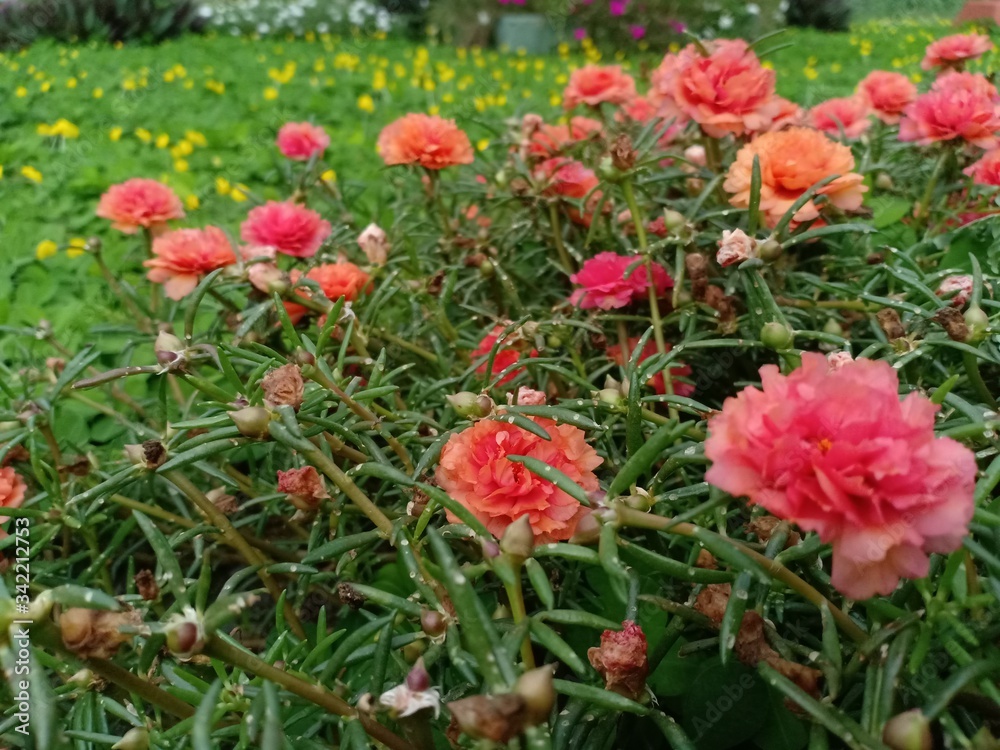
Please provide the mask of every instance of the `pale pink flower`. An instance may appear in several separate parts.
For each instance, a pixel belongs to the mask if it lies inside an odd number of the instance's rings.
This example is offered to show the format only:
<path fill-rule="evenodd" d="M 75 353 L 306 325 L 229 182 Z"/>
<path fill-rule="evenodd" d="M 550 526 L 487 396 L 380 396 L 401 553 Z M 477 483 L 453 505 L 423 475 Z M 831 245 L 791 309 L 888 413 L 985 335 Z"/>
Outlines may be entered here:
<path fill-rule="evenodd" d="M 719 250 L 717 252 L 716 259 L 719 264 L 724 267 L 737 263 L 741 263 L 757 256 L 757 241 L 739 228 L 733 231 L 724 230 L 722 238 L 718 243 Z"/>
<path fill-rule="evenodd" d="M 968 61 L 979 57 L 993 49 L 993 44 L 988 36 L 976 34 L 955 34 L 935 41 L 928 46 L 921 67 L 925 70 L 930 70 L 936 67 L 950 67 L 957 68 L 963 65 Z"/>
<path fill-rule="evenodd" d="M 852 96 L 830 99 L 820 103 L 810 109 L 808 115 L 809 123 L 815 128 L 834 137 L 840 137 L 842 132 L 847 139 L 857 139 L 867 131 L 871 125 L 869 117 L 870 111 L 867 100 L 859 96 Z"/>
<path fill-rule="evenodd" d="M 941 297 L 947 297 L 951 295 L 951 305 L 959 308 L 964 307 L 973 293 L 974 281 L 972 275 L 953 275 L 945 278 L 940 284 L 937 290 L 937 295 Z"/>
<path fill-rule="evenodd" d="M 371 265 L 382 266 L 387 262 L 390 245 L 385 231 L 375 223 L 370 223 L 357 238 L 358 244 Z"/>
<path fill-rule="evenodd" d="M 916 99 L 918 92 L 914 83 L 904 74 L 895 72 L 876 70 L 868 74 L 858 85 L 858 95 L 864 97 L 874 114 L 885 123 L 891 125 L 898 124 L 904 109 Z"/>

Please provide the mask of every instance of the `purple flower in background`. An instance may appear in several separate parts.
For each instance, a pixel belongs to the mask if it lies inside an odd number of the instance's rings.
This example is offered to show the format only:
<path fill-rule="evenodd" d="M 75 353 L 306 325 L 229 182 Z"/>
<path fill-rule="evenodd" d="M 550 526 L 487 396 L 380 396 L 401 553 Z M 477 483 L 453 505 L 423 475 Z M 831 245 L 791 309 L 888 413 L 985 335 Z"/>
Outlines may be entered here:
<path fill-rule="evenodd" d="M 620 16 L 624 14 L 627 8 L 628 0 L 610 0 L 609 9 L 610 15 L 615 16 Z"/>
<path fill-rule="evenodd" d="M 678 20 L 672 20 L 669 22 L 671 27 L 676 33 L 680 34 L 684 33 L 687 29 L 686 24 Z"/>
<path fill-rule="evenodd" d="M 578 28 L 574 30 L 574 36 L 577 41 L 581 41 L 588 36 L 586 28 Z"/>
<path fill-rule="evenodd" d="M 632 35 L 635 40 L 641 40 L 646 34 L 646 28 L 641 25 L 631 25 L 630 30 Z"/>

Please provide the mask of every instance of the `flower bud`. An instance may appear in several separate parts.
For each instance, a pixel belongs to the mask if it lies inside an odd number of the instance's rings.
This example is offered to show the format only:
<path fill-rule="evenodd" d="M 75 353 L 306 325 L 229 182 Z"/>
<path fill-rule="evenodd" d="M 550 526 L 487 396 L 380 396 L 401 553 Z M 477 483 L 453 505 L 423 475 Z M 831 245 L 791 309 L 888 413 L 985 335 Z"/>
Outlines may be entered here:
<path fill-rule="evenodd" d="M 162 367 L 175 367 L 183 363 L 185 347 L 182 341 L 177 336 L 162 330 L 158 335 L 154 345 L 154 350 L 157 361 Z"/>
<path fill-rule="evenodd" d="M 421 613 L 420 619 L 421 627 L 424 633 L 432 638 L 436 638 L 444 634 L 447 629 L 447 622 L 444 616 L 438 611 L 424 608 Z"/>
<path fill-rule="evenodd" d="M 495 406 L 494 402 L 485 394 L 477 394 L 470 392 L 464 391 L 456 394 L 446 396 L 446 399 L 459 416 L 471 419 L 477 419 L 482 418 L 490 414 Z"/>
<path fill-rule="evenodd" d="M 505 531 L 500 542 L 500 548 L 515 564 L 521 564 L 533 555 L 534 545 L 534 534 L 529 517 L 526 513 L 509 525 Z"/>
<path fill-rule="evenodd" d="M 514 693 L 524 699 L 527 715 L 527 724 L 531 726 L 543 723 L 547 721 L 555 704 L 556 695 L 553 682 L 553 670 L 551 666 L 544 666 L 524 673 L 517 681 L 514 688 Z"/>
<path fill-rule="evenodd" d="M 362 231 L 357 240 L 358 244 L 371 264 L 377 266 L 385 265 L 388 259 L 388 253 L 391 248 L 385 231 L 376 224 L 372 223 Z"/>
<path fill-rule="evenodd" d="M 605 156 L 599 163 L 597 171 L 598 174 L 602 180 L 615 181 L 621 176 L 618 170 L 615 166 L 613 160 L 610 156 Z"/>
<path fill-rule="evenodd" d="M 707 154 L 704 146 L 700 145 L 691 145 L 684 152 L 684 158 L 691 164 L 702 167 L 706 166 L 707 162 Z"/>
<path fill-rule="evenodd" d="M 613 388 L 605 388 L 593 393 L 596 398 L 603 403 L 613 406 L 620 406 L 623 402 L 622 394 L 619 389 Z"/>
<path fill-rule="evenodd" d="M 492 560 L 500 556 L 501 552 L 500 545 L 492 539 L 484 538 L 480 538 L 480 542 L 483 558 L 486 560 Z"/>
<path fill-rule="evenodd" d="M 929 721 L 918 708 L 895 716 L 886 723 L 883 732 L 882 741 L 892 750 L 932 750 L 934 745 Z"/>
<path fill-rule="evenodd" d="M 166 644 L 171 653 L 181 661 L 188 661 L 203 650 L 206 638 L 202 616 L 191 607 L 185 607 L 183 613 L 174 615 L 167 624 L 166 631 Z"/>
<path fill-rule="evenodd" d="M 641 488 L 636 488 L 635 492 L 625 498 L 624 503 L 629 507 L 644 512 L 649 511 L 655 503 L 655 499 L 645 490 Z"/>
<path fill-rule="evenodd" d="M 684 227 L 687 223 L 686 217 L 682 214 L 673 210 L 666 210 L 663 215 L 665 226 L 670 230 L 676 231 Z"/>
<path fill-rule="evenodd" d="M 758 248 L 758 256 L 765 261 L 773 261 L 782 255 L 782 246 L 780 242 L 772 237 L 761 243 Z"/>
<path fill-rule="evenodd" d="M 600 536 L 601 525 L 594 513 L 588 513 L 581 517 L 577 524 L 573 537 L 569 540 L 571 544 L 586 545 L 596 544 L 599 540 Z"/>
<path fill-rule="evenodd" d="M 252 439 L 262 439 L 268 436 L 268 428 L 271 418 L 270 411 L 261 407 L 247 407 L 228 413 L 242 435 Z"/>
<path fill-rule="evenodd" d="M 405 680 L 406 687 L 413 692 L 422 692 L 428 690 L 431 686 L 431 678 L 425 666 L 422 658 L 418 658 L 408 674 Z"/>
<path fill-rule="evenodd" d="M 481 277 L 485 279 L 493 278 L 496 272 L 495 265 L 488 259 L 484 259 L 479 266 L 479 272 Z"/>
<path fill-rule="evenodd" d="M 967 340 L 972 343 L 976 343 L 980 342 L 986 338 L 989 326 L 989 316 L 978 306 L 973 306 L 968 309 L 964 315 L 964 319 L 969 331 L 969 337 Z"/>
<path fill-rule="evenodd" d="M 145 728 L 139 727 L 134 727 L 127 732 L 117 743 L 112 746 L 112 750 L 146 750 L 150 747 L 149 742 L 149 732 Z"/>
<path fill-rule="evenodd" d="M 879 172 L 876 178 L 875 183 L 876 187 L 881 190 L 888 191 L 894 189 L 894 183 L 892 178 L 887 172 Z"/>
<path fill-rule="evenodd" d="M 787 325 L 773 321 L 764 325 L 760 334 L 760 340 L 766 346 L 776 351 L 786 350 L 791 347 L 794 340 L 794 333 Z"/>
<path fill-rule="evenodd" d="M 65 683 L 80 689 L 87 689 L 95 680 L 95 675 L 93 671 L 88 668 L 82 668 L 67 679 Z"/>

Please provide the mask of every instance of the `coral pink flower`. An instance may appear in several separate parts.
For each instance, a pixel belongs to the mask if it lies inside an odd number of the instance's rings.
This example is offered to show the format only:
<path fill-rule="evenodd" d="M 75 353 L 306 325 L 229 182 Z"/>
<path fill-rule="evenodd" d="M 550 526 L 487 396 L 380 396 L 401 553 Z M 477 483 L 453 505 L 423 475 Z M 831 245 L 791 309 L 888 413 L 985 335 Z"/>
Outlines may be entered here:
<path fill-rule="evenodd" d="M 411 113 L 386 126 L 379 136 L 377 148 L 386 165 L 418 165 L 431 170 L 438 170 L 462 164 L 471 164 L 474 160 L 474 152 L 468 137 L 453 121 L 418 113 Z"/>
<path fill-rule="evenodd" d="M 555 156 L 574 144 L 601 134 L 604 126 L 600 121 L 580 116 L 573 117 L 568 125 L 550 125 L 545 123 L 536 115 L 526 115 L 522 123 L 523 148 L 526 155 L 546 158 Z"/>
<path fill-rule="evenodd" d="M 580 271 L 570 277 L 571 282 L 582 287 L 573 291 L 569 302 L 584 309 L 596 309 L 608 310 L 624 307 L 634 301 L 648 299 L 649 277 L 646 265 L 641 256 L 625 256 L 610 252 L 602 252 L 586 261 Z M 661 296 L 673 285 L 673 281 L 664 267 L 657 263 L 652 263 L 653 281 L 657 296 Z"/>
<path fill-rule="evenodd" d="M 622 107 L 616 114 L 616 119 L 620 122 L 626 122 L 630 121 L 642 124 L 646 124 L 658 120 L 657 131 L 661 133 L 658 143 L 662 147 L 669 145 L 684 129 L 685 123 L 675 118 L 665 116 L 661 109 L 648 98 L 641 96 L 636 96 Z"/>
<path fill-rule="evenodd" d="M 573 72 L 563 94 L 565 109 L 572 109 L 581 104 L 597 107 L 604 103 L 620 105 L 630 101 L 636 94 L 636 86 L 633 78 L 622 71 L 621 67 L 616 65 L 606 66 L 588 65 Z"/>
<path fill-rule="evenodd" d="M 722 238 L 718 243 L 719 250 L 716 255 L 716 259 L 720 266 L 724 267 L 743 262 L 757 256 L 758 242 L 740 229 L 731 231 L 724 229 Z"/>
<path fill-rule="evenodd" d="M 484 360 L 476 369 L 477 374 L 492 377 L 518 362 L 524 354 L 528 357 L 535 357 L 538 353 L 527 341 L 523 339 L 518 331 L 510 332 L 497 349 L 491 370 L 487 371 L 488 357 L 496 345 L 497 341 L 505 329 L 506 325 L 497 325 L 482 339 L 471 355 L 473 361 Z M 517 368 L 508 373 L 499 381 L 499 385 L 506 384 L 524 372 L 524 368 Z"/>
<path fill-rule="evenodd" d="M 532 406 L 545 405 L 547 401 L 546 393 L 524 386 L 518 387 L 516 402 L 518 406 Z M 511 405 L 514 401 L 513 394 L 507 393 L 508 404 Z"/>
<path fill-rule="evenodd" d="M 329 300 L 335 301 L 343 296 L 348 303 L 355 300 L 370 287 L 370 276 L 355 264 L 347 261 L 342 261 L 337 263 L 321 264 L 311 269 L 305 274 L 305 278 L 315 282 Z M 291 302 L 285 302 L 285 308 L 293 324 L 297 323 L 309 313 L 306 307 Z M 302 277 L 298 270 L 293 270 L 290 276 L 294 284 Z M 307 289 L 298 289 L 297 294 L 309 297 Z"/>
<path fill-rule="evenodd" d="M 768 130 L 781 108 L 775 97 L 775 72 L 763 67 L 757 57 L 742 40 L 726 40 L 715 44 L 711 55 L 694 57 L 680 71 L 674 85 L 674 98 L 683 111 L 693 120 L 699 123 L 707 135 L 718 138 L 730 133 L 741 135 Z"/>
<path fill-rule="evenodd" d="M 511 523 L 527 514 L 537 544 L 566 540 L 573 536 L 578 522 L 589 510 L 552 483 L 530 472 L 525 466 L 508 460 L 508 454 L 534 458 L 561 471 L 587 492 L 599 490 L 598 480 L 593 470 L 603 462 L 594 449 L 586 443 L 584 432 L 576 427 L 534 417 L 534 422 L 549 434 L 551 440 L 546 440 L 513 424 L 494 420 L 482 420 L 462 431 L 451 436 L 442 451 L 436 477 L 438 485 L 480 520 L 493 535 L 499 538 Z M 449 520 L 458 521 L 450 513 Z"/>
<path fill-rule="evenodd" d="M 298 508 L 304 511 L 316 510 L 322 500 L 329 497 L 322 478 L 313 466 L 306 467 L 277 472 L 277 491 L 287 494 L 290 502 Z"/>
<path fill-rule="evenodd" d="M 919 578 L 928 574 L 928 553 L 949 553 L 960 546 L 973 512 L 973 494 L 977 468 L 974 454 L 955 440 L 934 437 L 934 416 L 939 407 L 915 391 L 900 402 L 897 372 L 885 361 L 858 360 L 833 370 L 821 353 L 804 353 L 802 367 L 785 377 L 772 364 L 761 368 L 762 389 L 750 387 L 725 402 L 722 412 L 711 419 L 704 453 L 713 463 L 705 479 L 733 496 L 745 496 L 778 517 L 795 522 L 833 546 L 832 585 L 855 600 L 892 593 L 901 577 Z"/>
<path fill-rule="evenodd" d="M 841 133 L 849 139 L 857 139 L 867 131 L 871 124 L 869 117 L 870 110 L 866 100 L 858 95 L 849 97 L 834 98 L 820 103 L 810 109 L 808 115 L 809 123 L 815 128 L 834 137 L 839 138 Z"/>
<path fill-rule="evenodd" d="M 1000 186 L 1000 149 L 995 149 L 988 152 L 979 160 L 964 170 L 964 174 L 970 176 L 976 184 L 991 186 Z"/>
<path fill-rule="evenodd" d="M 308 161 L 314 157 L 320 157 L 330 144 L 330 139 L 323 128 L 307 122 L 287 123 L 279 131 L 277 138 L 277 145 L 282 154 L 289 159 L 297 161 Z"/>
<path fill-rule="evenodd" d="M 168 221 L 183 218 L 185 214 L 180 200 L 169 187 L 152 179 L 133 178 L 123 183 L 111 186 L 101 197 L 96 213 L 98 217 L 112 221 L 112 227 L 126 234 L 133 234 L 141 228 L 156 232 L 164 228 Z"/>
<path fill-rule="evenodd" d="M 0 471 L 0 508 L 19 508 L 23 502 L 26 492 L 27 486 L 23 479 L 15 471 L 12 467 L 2 467 Z M 6 522 L 10 517 L 0 516 L 0 524 Z"/>
<path fill-rule="evenodd" d="M 592 219 L 592 208 L 601 199 L 601 192 L 596 190 L 599 184 L 599 180 L 594 172 L 579 162 L 568 158 L 553 158 L 542 162 L 535 168 L 535 178 L 545 183 L 544 194 L 550 197 L 560 197 L 576 202 L 587 200 L 587 204 L 581 210 L 573 206 L 569 212 L 570 218 L 576 223 L 589 226 Z"/>
<path fill-rule="evenodd" d="M 1000 129 L 1000 112 L 998 108 L 996 89 L 981 74 L 957 73 L 947 73 L 940 77 L 929 92 L 920 96 L 906 108 L 900 123 L 899 139 L 903 141 L 914 141 L 921 145 L 929 145 L 935 142 L 962 139 L 982 148 L 995 148 L 998 143 L 996 131 Z"/>
<path fill-rule="evenodd" d="M 937 291 L 937 295 L 941 297 L 951 297 L 950 301 L 952 306 L 961 308 L 967 303 L 973 292 L 974 280 L 971 275 L 953 275 L 945 278 L 940 284 Z"/>
<path fill-rule="evenodd" d="M 274 247 L 277 252 L 294 257 L 304 258 L 313 256 L 331 232 L 331 225 L 316 212 L 292 202 L 278 202 L 270 201 L 251 210 L 241 226 L 241 239 L 254 245 Z"/>
<path fill-rule="evenodd" d="M 677 53 L 670 53 L 666 54 L 660 64 L 653 72 L 650 78 L 650 87 L 647 96 L 652 103 L 656 105 L 661 116 L 667 119 L 674 119 L 681 123 L 686 123 L 689 118 L 678 102 L 676 95 L 676 88 L 681 72 L 693 61 L 701 57 L 699 50 L 692 43 Z M 710 49 L 713 43 L 708 42 Z"/>
<path fill-rule="evenodd" d="M 647 656 L 647 640 L 641 628 L 633 621 L 624 621 L 621 631 L 605 630 L 601 635 L 600 646 L 588 649 L 588 659 L 592 665 L 604 679 L 606 689 L 634 700 L 641 698 L 645 692 L 646 679 L 649 673 L 649 664 Z"/>
<path fill-rule="evenodd" d="M 858 94 L 864 98 L 875 115 L 886 124 L 894 125 L 898 123 L 905 108 L 915 100 L 918 92 L 914 83 L 904 74 L 888 71 L 877 70 L 868 74 L 858 85 Z"/>
<path fill-rule="evenodd" d="M 163 284 L 166 296 L 174 300 L 180 300 L 195 289 L 201 276 L 215 270 L 235 263 L 237 258 L 228 238 L 220 228 L 210 226 L 203 229 L 182 229 L 164 233 L 154 239 L 152 247 L 153 257 L 143 262 L 150 269 L 146 277 L 153 283 Z"/>
<path fill-rule="evenodd" d="M 695 390 L 694 386 L 675 379 L 690 376 L 692 371 L 689 365 L 673 363 L 670 367 L 671 383 L 671 393 L 678 396 L 691 396 Z M 628 341 L 628 351 L 623 355 L 620 344 L 608 347 L 607 354 L 610 359 L 620 366 L 624 366 L 638 345 L 639 339 L 631 336 Z M 665 380 L 662 371 L 655 373 L 646 384 L 652 386 L 655 392 L 664 396 L 667 392 Z M 656 343 L 650 339 L 643 349 L 638 359 L 639 364 L 659 353 Z M 667 343 L 666 348 L 667 353 L 672 349 L 671 345 Z"/>
<path fill-rule="evenodd" d="M 793 127 L 782 131 L 765 133 L 740 149 L 724 184 L 724 189 L 732 195 L 729 203 L 740 208 L 749 208 L 754 155 L 759 157 L 762 182 L 760 207 L 769 227 L 774 227 L 805 191 L 818 182 L 832 175 L 841 175 L 818 191 L 835 206 L 845 211 L 854 211 L 860 208 L 866 188 L 861 175 L 853 172 L 855 162 L 851 149 L 812 129 Z M 794 224 L 818 219 L 820 211 L 813 201 L 808 201 L 794 216 Z"/>
<path fill-rule="evenodd" d="M 924 70 L 930 70 L 936 67 L 953 68 L 960 68 L 968 61 L 977 58 L 993 49 L 993 44 L 988 36 L 976 34 L 955 34 L 938 40 L 930 44 L 926 49 L 926 53 L 921 65 Z"/>
<path fill-rule="evenodd" d="M 775 106 L 775 113 L 769 129 L 771 131 L 777 131 L 789 127 L 802 125 L 805 118 L 805 113 L 799 105 L 789 100 L 779 96 L 775 96 L 773 102 Z"/>

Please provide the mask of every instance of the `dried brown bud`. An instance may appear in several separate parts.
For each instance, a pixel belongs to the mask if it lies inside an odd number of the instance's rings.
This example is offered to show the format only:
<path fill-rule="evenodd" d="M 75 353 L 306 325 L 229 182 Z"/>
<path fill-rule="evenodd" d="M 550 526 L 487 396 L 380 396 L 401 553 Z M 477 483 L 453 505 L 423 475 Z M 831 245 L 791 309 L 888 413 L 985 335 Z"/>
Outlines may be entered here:
<path fill-rule="evenodd" d="M 376 224 L 372 223 L 362 231 L 357 240 L 358 244 L 371 264 L 377 266 L 385 265 L 391 247 L 385 231 Z"/>
<path fill-rule="evenodd" d="M 167 457 L 167 452 L 165 447 L 159 440 L 148 440 L 140 445 L 135 444 L 125 445 L 125 451 L 126 455 L 131 462 L 138 466 L 142 466 L 150 471 L 154 471 L 166 461 Z"/>
<path fill-rule="evenodd" d="M 313 466 L 277 472 L 277 488 L 279 492 L 287 493 L 288 499 L 296 508 L 307 512 L 316 510 L 322 500 L 329 497 L 322 478 Z"/>
<path fill-rule="evenodd" d="M 882 308 L 876 315 L 879 325 L 889 340 L 893 341 L 905 337 L 905 332 L 898 312 L 892 308 Z"/>
<path fill-rule="evenodd" d="M 959 309 L 952 307 L 946 307 L 938 310 L 934 315 L 934 319 L 946 332 L 949 337 L 953 340 L 961 342 L 965 342 L 969 340 L 970 334 L 970 330 L 963 314 Z"/>
<path fill-rule="evenodd" d="M 343 604 L 354 610 L 358 610 L 363 607 L 366 601 L 365 597 L 348 583 L 342 582 L 337 585 L 337 595 L 341 602 Z"/>
<path fill-rule="evenodd" d="M 301 406 L 304 395 L 304 383 L 300 368 L 294 364 L 287 364 L 281 367 L 270 370 L 263 379 L 261 384 L 263 391 L 265 404 L 269 407 L 290 406 L 297 412 Z"/>
<path fill-rule="evenodd" d="M 134 580 L 137 591 L 144 601 L 154 601 L 158 599 L 160 594 L 160 590 L 152 571 L 148 569 L 144 569 L 135 574 Z"/>
<path fill-rule="evenodd" d="M 130 640 L 134 634 L 121 632 L 120 628 L 124 626 L 138 627 L 142 622 L 140 615 L 134 610 L 123 612 L 114 612 L 77 608 L 63 610 L 59 622 L 63 643 L 67 649 L 82 658 L 96 658 L 109 659 L 115 654 L 121 644 Z"/>
<path fill-rule="evenodd" d="M 637 155 L 631 138 L 627 134 L 623 133 L 618 135 L 611 147 L 610 153 L 614 167 L 618 170 L 624 172 L 630 171 L 635 165 L 637 159 Z"/>
<path fill-rule="evenodd" d="M 649 670 L 647 655 L 647 641 L 642 629 L 633 621 L 624 621 L 622 631 L 605 630 L 602 635 L 600 647 L 593 647 L 588 650 L 588 660 L 604 679 L 607 689 L 634 700 L 640 699 L 645 694 L 645 685 Z"/>
<path fill-rule="evenodd" d="M 218 510 L 228 516 L 233 514 L 239 510 L 239 506 L 234 496 L 227 493 L 224 488 L 220 487 L 211 490 L 206 493 L 206 496 Z"/>
<path fill-rule="evenodd" d="M 707 549 L 701 548 L 695 562 L 695 567 L 701 569 L 714 570 L 718 569 L 716 558 Z"/>
<path fill-rule="evenodd" d="M 453 717 L 453 723 L 460 731 L 473 738 L 489 740 L 500 743 L 506 743 L 521 734 L 527 723 L 527 707 L 524 699 L 518 694 L 505 694 L 503 695 L 477 695 L 446 704 Z"/>
<path fill-rule="evenodd" d="M 776 529 L 783 523 L 782 520 L 770 515 L 763 515 L 752 518 L 747 525 L 747 530 L 758 537 L 763 544 L 768 544 Z M 788 529 L 786 540 L 784 547 L 788 548 L 796 545 L 801 541 L 801 537 L 799 533 L 793 529 Z"/>
<path fill-rule="evenodd" d="M 699 253 L 688 253 L 685 257 L 685 267 L 691 283 L 692 295 L 695 300 L 704 300 L 708 285 L 708 273 L 709 263 L 707 257 Z"/>
<path fill-rule="evenodd" d="M 420 619 L 421 627 L 424 633 L 433 638 L 443 635 L 447 628 L 447 622 L 444 616 L 439 612 L 425 608 L 422 610 Z"/>

